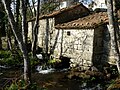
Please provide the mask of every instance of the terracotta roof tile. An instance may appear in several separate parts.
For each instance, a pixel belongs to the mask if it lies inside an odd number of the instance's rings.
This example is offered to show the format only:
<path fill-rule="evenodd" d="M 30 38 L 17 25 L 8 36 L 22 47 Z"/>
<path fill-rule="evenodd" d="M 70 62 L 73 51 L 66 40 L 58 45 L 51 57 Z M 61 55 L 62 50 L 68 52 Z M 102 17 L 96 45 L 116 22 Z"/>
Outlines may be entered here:
<path fill-rule="evenodd" d="M 71 6 L 71 7 L 64 8 L 59 10 L 53 11 L 52 13 L 43 15 L 38 18 L 40 19 L 51 18 L 56 16 L 64 12 L 66 12 L 77 8 L 78 7 L 84 7 L 85 10 L 86 8 L 86 11 L 90 12 L 88 8 L 87 8 L 81 3 L 79 3 L 79 4 Z M 30 20 L 27 22 L 31 21 L 34 21 L 36 19 L 34 18 Z M 74 13 L 75 13 L 75 12 L 74 11 Z"/>
<path fill-rule="evenodd" d="M 87 28 L 94 28 L 98 26 L 99 25 L 106 23 L 108 23 L 108 19 L 107 12 L 100 12 L 98 13 L 94 13 L 88 16 L 81 18 L 78 19 L 67 23 L 65 23 L 61 24 L 63 25 L 59 24 L 54 27 L 61 29 L 69 29 L 80 28 L 78 29 Z"/>
<path fill-rule="evenodd" d="M 89 11 L 89 9 L 85 7 L 82 3 L 79 3 L 79 4 L 71 6 L 71 7 L 64 8 L 53 12 L 54 13 L 44 15 L 40 17 L 41 19 L 46 18 L 53 17 L 63 12 L 70 11 L 68 10 L 75 9 L 77 7 L 83 7 Z"/>

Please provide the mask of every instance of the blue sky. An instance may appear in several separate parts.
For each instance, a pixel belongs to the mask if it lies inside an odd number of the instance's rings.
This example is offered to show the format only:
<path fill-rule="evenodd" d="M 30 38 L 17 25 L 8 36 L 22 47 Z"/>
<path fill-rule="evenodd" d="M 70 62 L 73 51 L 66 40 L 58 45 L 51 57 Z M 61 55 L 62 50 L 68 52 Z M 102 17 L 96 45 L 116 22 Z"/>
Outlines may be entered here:
<path fill-rule="evenodd" d="M 82 1 L 87 4 L 87 3 L 91 3 L 92 0 L 78 0 L 81 2 Z"/>

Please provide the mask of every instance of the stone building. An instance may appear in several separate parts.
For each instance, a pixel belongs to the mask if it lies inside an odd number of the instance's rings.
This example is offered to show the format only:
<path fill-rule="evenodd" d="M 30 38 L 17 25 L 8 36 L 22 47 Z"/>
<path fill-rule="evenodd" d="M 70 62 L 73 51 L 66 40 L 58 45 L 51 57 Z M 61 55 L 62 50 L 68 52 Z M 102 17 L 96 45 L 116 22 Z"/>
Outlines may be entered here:
<path fill-rule="evenodd" d="M 117 58 L 114 52 L 113 47 L 114 45 L 112 41 L 113 36 L 113 32 L 109 30 L 107 12 L 97 12 L 90 14 L 89 10 L 81 4 L 79 4 L 69 8 L 65 8 L 58 11 L 53 12 L 53 13 L 41 16 L 39 22 L 38 44 L 39 47 L 43 48 L 43 51 L 52 55 L 56 58 L 58 58 L 61 56 L 67 57 L 71 59 L 71 63 L 72 67 L 77 66 L 81 67 L 82 69 L 86 69 L 92 65 L 94 65 L 97 67 L 99 67 L 99 65 L 105 66 L 108 62 L 114 64 L 117 59 Z M 32 39 L 32 23 L 33 23 L 35 19 L 32 20 L 28 22 L 29 37 Z"/>
<path fill-rule="evenodd" d="M 56 41 L 58 38 L 59 32 L 56 33 L 55 25 L 67 22 L 77 19 L 81 17 L 83 17 L 89 14 L 90 13 L 89 9 L 84 6 L 84 5 L 80 3 L 81 4 L 74 5 L 70 7 L 61 9 L 53 12 L 53 13 L 48 14 L 40 16 L 39 21 L 39 25 L 38 40 L 38 46 L 42 48 L 43 48 L 43 50 L 47 53 L 53 53 L 54 49 L 56 45 Z M 32 39 L 32 27 L 35 20 L 36 19 L 33 19 L 29 21 L 28 24 L 28 36 L 30 39 L 31 41 Z"/>
<path fill-rule="evenodd" d="M 59 24 L 54 27 L 59 30 L 57 31 L 62 32 L 61 46 L 60 45 L 61 49 L 61 55 L 66 56 L 71 58 L 71 63 L 72 61 L 73 65 L 78 65 L 81 67 L 86 68 L 92 65 L 93 65 L 97 67 L 102 66 L 102 67 L 109 63 L 115 64 L 115 61 L 119 58 L 117 58 L 115 53 L 114 52 L 113 46 L 114 46 L 112 38 L 113 38 L 114 34 L 113 32 L 109 30 L 108 21 L 108 19 L 107 12 L 97 12 L 99 13 L 94 13 L 85 17 L 81 18 L 78 19 L 67 23 Z M 59 48 L 58 50 L 60 50 Z M 58 43 L 59 45 L 59 42 Z"/>

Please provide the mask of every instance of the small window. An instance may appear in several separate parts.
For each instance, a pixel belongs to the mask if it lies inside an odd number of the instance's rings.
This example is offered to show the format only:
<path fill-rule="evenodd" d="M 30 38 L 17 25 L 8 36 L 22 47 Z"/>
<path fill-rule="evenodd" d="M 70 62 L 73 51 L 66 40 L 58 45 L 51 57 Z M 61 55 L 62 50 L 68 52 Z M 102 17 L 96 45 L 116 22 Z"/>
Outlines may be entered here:
<path fill-rule="evenodd" d="M 70 36 L 70 31 L 67 31 L 67 35 Z"/>

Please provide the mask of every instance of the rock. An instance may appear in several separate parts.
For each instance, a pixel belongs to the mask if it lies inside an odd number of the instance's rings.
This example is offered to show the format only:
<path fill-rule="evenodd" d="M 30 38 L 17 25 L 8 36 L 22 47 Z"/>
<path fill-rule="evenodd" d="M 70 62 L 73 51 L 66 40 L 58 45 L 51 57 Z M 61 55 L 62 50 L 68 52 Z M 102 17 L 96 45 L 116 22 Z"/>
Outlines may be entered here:
<path fill-rule="evenodd" d="M 92 76 L 104 76 L 103 73 L 96 71 L 92 71 L 89 70 L 85 71 L 86 74 Z"/>
<path fill-rule="evenodd" d="M 89 79 L 90 77 L 91 76 L 84 73 L 80 73 L 79 76 L 79 78 L 85 79 Z"/>
<path fill-rule="evenodd" d="M 0 73 L 1 76 L 3 73 Z"/>
<path fill-rule="evenodd" d="M 73 75 L 71 74 L 67 75 L 68 80 L 69 79 L 72 79 Z"/>
<path fill-rule="evenodd" d="M 72 79 L 89 79 L 90 77 L 90 75 L 88 75 L 83 72 L 78 72 L 80 71 L 76 72 L 73 71 L 71 72 L 67 75 L 67 78 Z"/>
<path fill-rule="evenodd" d="M 94 71 L 98 71 L 98 69 L 94 66 L 93 66 L 89 68 L 91 69 L 89 70 Z"/>

